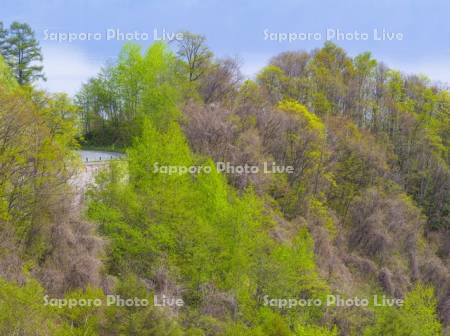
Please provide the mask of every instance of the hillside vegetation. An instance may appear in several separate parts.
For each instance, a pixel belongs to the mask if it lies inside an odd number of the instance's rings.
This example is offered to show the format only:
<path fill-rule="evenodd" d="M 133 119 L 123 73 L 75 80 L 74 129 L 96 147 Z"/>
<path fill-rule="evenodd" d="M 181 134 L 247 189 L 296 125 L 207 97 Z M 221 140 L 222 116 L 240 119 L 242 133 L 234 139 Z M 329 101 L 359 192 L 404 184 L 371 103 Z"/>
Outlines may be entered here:
<path fill-rule="evenodd" d="M 173 52 L 165 44 L 155 43 L 144 52 L 136 45 L 125 45 L 115 64 L 110 64 L 84 85 L 73 102 L 64 94 L 50 95 L 27 85 L 20 85 L 0 57 L 0 335 L 316 335 L 353 335 L 432 336 L 448 333 L 450 318 L 449 118 L 450 96 L 448 89 L 422 76 L 401 74 L 374 60 L 368 52 L 352 58 L 331 42 L 312 52 L 284 52 L 272 58 L 253 80 L 243 80 L 236 59 L 216 59 L 202 36 L 186 33 Z M 68 181 L 81 166 L 73 152 L 79 144 L 90 146 L 113 146 L 126 150 L 127 160 L 116 162 L 99 174 L 96 184 L 87 190 L 82 209 L 75 205 L 75 192 Z M 404 300 L 403 306 L 359 306 L 319 305 L 284 307 L 267 304 L 268 299 L 325 300 L 332 295 L 345 299 L 381 297 Z M 51 298 L 106 300 L 111 293 L 126 298 L 147 298 L 151 304 L 145 307 L 108 305 L 57 308 L 43 303 Z M 216 165 L 222 162 L 234 167 L 248 165 L 262 167 L 257 172 L 220 171 Z M 194 173 L 163 173 L 154 167 L 202 167 Z M 184 305 L 153 306 L 154 297 L 181 298 Z M 266 173 L 264 165 L 294 168 L 289 172 Z"/>

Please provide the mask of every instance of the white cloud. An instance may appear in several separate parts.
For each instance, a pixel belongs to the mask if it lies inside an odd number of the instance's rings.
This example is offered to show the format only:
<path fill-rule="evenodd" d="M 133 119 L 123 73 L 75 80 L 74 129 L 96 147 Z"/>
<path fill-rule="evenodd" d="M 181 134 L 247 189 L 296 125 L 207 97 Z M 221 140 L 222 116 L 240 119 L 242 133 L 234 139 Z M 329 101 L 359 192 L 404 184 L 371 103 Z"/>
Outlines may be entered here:
<path fill-rule="evenodd" d="M 65 92 L 73 96 L 80 88 L 82 83 L 87 81 L 87 79 L 97 74 L 101 67 L 102 62 L 88 57 L 83 51 L 73 46 L 63 45 L 43 45 L 42 50 L 44 61 L 44 71 L 47 78 L 47 82 L 40 82 L 41 87 L 51 92 Z"/>

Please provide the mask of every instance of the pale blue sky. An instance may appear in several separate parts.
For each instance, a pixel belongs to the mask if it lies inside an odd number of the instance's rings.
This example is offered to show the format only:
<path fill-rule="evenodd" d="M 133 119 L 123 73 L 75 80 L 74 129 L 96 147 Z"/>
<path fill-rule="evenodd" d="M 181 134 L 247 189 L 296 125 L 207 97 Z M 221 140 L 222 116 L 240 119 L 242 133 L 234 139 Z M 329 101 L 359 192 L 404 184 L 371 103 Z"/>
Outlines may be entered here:
<path fill-rule="evenodd" d="M 96 73 L 101 65 L 117 56 L 123 41 L 105 41 L 106 29 L 114 28 L 124 32 L 145 32 L 151 35 L 143 45 L 152 43 L 154 28 L 160 34 L 163 29 L 169 32 L 187 30 L 205 35 L 211 48 L 217 56 L 237 56 L 241 59 L 244 73 L 250 77 L 263 66 L 271 56 L 286 50 L 310 50 L 324 44 L 327 29 L 338 30 L 348 33 L 368 33 L 368 41 L 333 41 L 347 50 L 351 56 L 364 51 L 371 51 L 375 57 L 393 67 L 406 72 L 423 73 L 433 79 L 450 83 L 450 21 L 447 16 L 450 11 L 450 1 L 442 0 L 395 0 L 378 0 L 358 1 L 354 0 L 326 1 L 310 0 L 246 1 L 228 0 L 172 0 L 135 1 L 127 0 L 43 0 L 39 1 L 23 0 L 0 0 L 0 20 L 7 24 L 14 20 L 27 22 L 32 26 L 41 42 L 45 59 L 45 69 L 48 79 L 44 86 L 52 91 L 67 91 L 72 94 L 76 92 L 82 82 Z M 45 30 L 50 33 L 103 33 L 102 40 L 80 41 L 67 43 L 45 40 Z M 265 40 L 264 29 L 274 33 L 321 33 L 320 40 L 284 42 Z M 373 29 L 403 34 L 402 40 L 386 41 L 376 41 L 373 37 Z"/>

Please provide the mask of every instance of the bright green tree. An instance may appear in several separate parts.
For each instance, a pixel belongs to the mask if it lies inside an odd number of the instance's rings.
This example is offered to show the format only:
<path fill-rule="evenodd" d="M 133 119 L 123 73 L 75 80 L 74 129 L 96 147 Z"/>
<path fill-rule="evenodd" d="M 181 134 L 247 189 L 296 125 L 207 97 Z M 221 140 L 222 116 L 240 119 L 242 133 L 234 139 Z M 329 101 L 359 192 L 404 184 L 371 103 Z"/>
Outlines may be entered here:
<path fill-rule="evenodd" d="M 407 294 L 403 306 L 399 307 L 384 307 L 376 308 L 375 312 L 376 316 L 376 321 L 374 326 L 367 328 L 364 334 L 366 336 L 384 335 L 401 336 L 437 336 L 441 335 L 441 326 L 436 313 L 436 306 L 437 304 L 433 289 L 422 285 L 417 285 L 411 292 Z"/>

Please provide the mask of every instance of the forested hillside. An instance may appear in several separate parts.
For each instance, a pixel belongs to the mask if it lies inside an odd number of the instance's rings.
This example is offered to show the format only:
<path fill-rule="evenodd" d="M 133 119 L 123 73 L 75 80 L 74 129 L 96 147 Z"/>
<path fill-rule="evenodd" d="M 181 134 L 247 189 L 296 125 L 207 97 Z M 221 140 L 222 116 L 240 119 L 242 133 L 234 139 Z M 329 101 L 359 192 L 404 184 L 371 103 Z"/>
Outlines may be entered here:
<path fill-rule="evenodd" d="M 253 80 L 243 80 L 238 60 L 215 58 L 204 37 L 186 32 L 183 40 L 173 44 L 154 43 L 146 50 L 131 44 L 124 47 L 115 63 L 106 65 L 97 76 L 85 83 L 73 102 L 65 94 L 51 95 L 32 87 L 33 78 L 22 82 L 13 62 L 0 61 L 0 335 L 321 335 L 410 336 L 447 335 L 450 331 L 450 217 L 449 121 L 450 95 L 448 88 L 422 76 L 407 75 L 391 69 L 367 53 L 352 57 L 332 42 L 310 52 L 285 52 L 273 57 Z M 126 152 L 126 159 L 115 161 L 99 175 L 79 203 L 71 178 L 84 168 L 74 152 L 79 146 L 113 148 Z M 150 305 L 89 305 L 90 300 L 107 300 L 107 296 L 148 299 Z M 324 304 L 330 296 L 344 299 L 370 298 L 369 304 Z M 51 299 L 76 299 L 76 307 L 44 304 Z M 372 297 L 403 300 L 403 305 L 375 305 Z M 221 169 L 220 162 L 232 167 L 253 166 L 255 170 Z M 161 308 L 154 299 L 168 299 Z M 298 303 L 289 308 L 281 300 Z M 182 167 L 196 168 L 186 173 Z M 170 172 L 163 167 L 178 168 Z"/>

